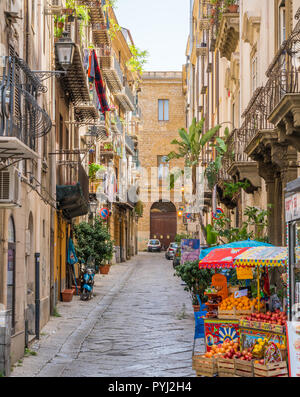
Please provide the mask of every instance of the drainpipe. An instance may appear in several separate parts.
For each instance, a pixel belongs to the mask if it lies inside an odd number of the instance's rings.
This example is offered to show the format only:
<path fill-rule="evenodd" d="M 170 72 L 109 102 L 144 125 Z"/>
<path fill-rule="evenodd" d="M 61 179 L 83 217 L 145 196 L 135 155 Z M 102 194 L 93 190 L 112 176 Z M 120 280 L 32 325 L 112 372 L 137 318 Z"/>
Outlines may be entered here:
<path fill-rule="evenodd" d="M 40 253 L 35 253 L 35 281 L 36 279 L 35 286 L 35 330 L 36 338 L 40 340 L 40 282 L 39 284 L 40 276 Z"/>

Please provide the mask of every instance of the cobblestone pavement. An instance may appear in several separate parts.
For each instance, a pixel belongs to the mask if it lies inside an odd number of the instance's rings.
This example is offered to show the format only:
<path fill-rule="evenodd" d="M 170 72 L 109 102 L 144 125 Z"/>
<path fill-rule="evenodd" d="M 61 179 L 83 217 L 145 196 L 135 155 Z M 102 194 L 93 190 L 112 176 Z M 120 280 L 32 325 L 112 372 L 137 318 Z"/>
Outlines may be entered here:
<path fill-rule="evenodd" d="M 65 377 L 94 376 L 98 377 L 167 376 L 195 376 L 192 367 L 192 350 L 194 331 L 193 312 L 190 299 L 179 279 L 173 276 L 174 272 L 171 261 L 166 260 L 163 253 L 141 253 L 131 261 L 112 266 L 109 275 L 96 275 L 95 296 L 90 302 L 81 302 L 76 295 L 71 303 L 59 303 L 57 307 L 60 317 L 53 317 L 43 329 L 41 339 L 33 344 L 30 349 L 36 351 L 37 355 L 24 358 L 23 362 L 14 366 L 11 376 L 60 376 Z"/>

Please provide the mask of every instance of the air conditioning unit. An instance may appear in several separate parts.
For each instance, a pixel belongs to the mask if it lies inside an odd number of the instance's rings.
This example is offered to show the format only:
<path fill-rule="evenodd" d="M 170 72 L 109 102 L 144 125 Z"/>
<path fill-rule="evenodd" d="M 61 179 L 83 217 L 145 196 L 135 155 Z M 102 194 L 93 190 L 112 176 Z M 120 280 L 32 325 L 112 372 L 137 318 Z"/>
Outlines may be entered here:
<path fill-rule="evenodd" d="M 16 168 L 11 166 L 11 167 L 5 169 L 0 171 L 0 207 L 8 208 L 12 207 L 21 206 L 20 203 L 20 177 L 19 172 Z"/>

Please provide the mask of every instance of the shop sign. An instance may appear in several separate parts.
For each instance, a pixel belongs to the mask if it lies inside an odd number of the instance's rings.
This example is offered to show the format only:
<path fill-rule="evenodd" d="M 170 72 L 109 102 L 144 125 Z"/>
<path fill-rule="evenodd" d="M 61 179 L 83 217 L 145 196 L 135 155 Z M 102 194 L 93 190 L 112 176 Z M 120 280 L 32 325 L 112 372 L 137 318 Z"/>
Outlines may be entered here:
<path fill-rule="evenodd" d="M 287 324 L 287 332 L 288 350 L 289 372 L 291 377 L 300 377 L 300 322 L 294 321 L 288 321 Z"/>
<path fill-rule="evenodd" d="M 234 298 L 236 298 L 236 299 L 241 297 L 249 295 L 248 294 L 248 289 L 242 289 L 244 290 L 236 291 L 234 294 Z"/>
<path fill-rule="evenodd" d="M 285 199 L 285 212 L 286 222 L 289 222 L 293 220 L 298 219 L 300 218 L 300 193 L 297 193 Z"/>
<path fill-rule="evenodd" d="M 242 280 L 248 280 L 253 279 L 253 273 L 252 268 L 248 267 L 240 267 L 236 269 L 237 279 Z"/>

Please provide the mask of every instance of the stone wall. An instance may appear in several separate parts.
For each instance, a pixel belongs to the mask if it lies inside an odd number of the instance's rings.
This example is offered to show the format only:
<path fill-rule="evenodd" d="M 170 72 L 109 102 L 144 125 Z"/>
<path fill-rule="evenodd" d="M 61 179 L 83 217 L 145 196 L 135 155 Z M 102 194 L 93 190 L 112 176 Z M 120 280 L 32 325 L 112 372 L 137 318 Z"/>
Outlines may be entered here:
<path fill-rule="evenodd" d="M 179 137 L 178 133 L 178 129 L 186 127 L 185 110 L 185 101 L 182 89 L 182 72 L 144 72 L 141 86 L 141 92 L 139 98 L 139 102 L 142 112 L 142 124 L 139 134 L 139 158 L 141 167 L 144 168 L 144 173 L 140 180 L 141 190 L 141 198 L 144 204 L 143 217 L 140 218 L 138 224 L 138 250 L 144 250 L 150 235 L 150 209 L 153 203 L 162 197 L 162 190 L 150 184 L 151 167 L 157 167 L 157 156 L 166 155 L 177 147 L 171 144 L 172 140 Z M 169 99 L 169 121 L 158 121 L 158 99 Z M 170 170 L 174 167 L 178 167 L 183 168 L 184 160 L 174 160 L 170 162 Z M 177 233 L 185 231 L 182 219 L 178 218 L 177 227 Z M 177 209 L 183 204 L 180 202 L 174 202 Z M 154 169 L 154 174 L 157 174 Z"/>

